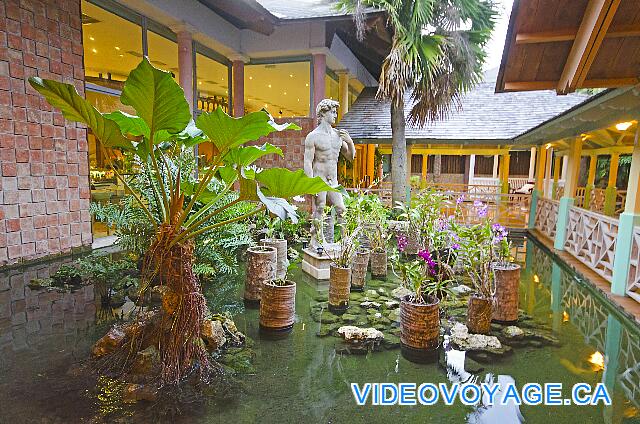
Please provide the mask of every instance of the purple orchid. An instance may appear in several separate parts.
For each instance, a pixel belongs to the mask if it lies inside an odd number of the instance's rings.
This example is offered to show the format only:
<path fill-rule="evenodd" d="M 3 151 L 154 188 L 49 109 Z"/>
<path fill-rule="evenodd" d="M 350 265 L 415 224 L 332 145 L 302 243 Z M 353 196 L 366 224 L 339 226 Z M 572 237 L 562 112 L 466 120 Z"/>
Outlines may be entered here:
<path fill-rule="evenodd" d="M 404 252 L 404 251 L 408 245 L 408 238 L 404 235 L 398 235 L 397 238 L 397 245 L 398 249 L 400 252 Z"/>
<path fill-rule="evenodd" d="M 456 200 L 456 205 L 459 205 L 463 203 L 465 199 L 465 198 L 464 194 L 461 194 Z"/>
<path fill-rule="evenodd" d="M 428 250 L 420 250 L 417 255 L 421 258 L 426 262 L 429 274 L 434 275 L 435 275 L 436 271 L 436 263 L 434 262 L 430 253 Z"/>

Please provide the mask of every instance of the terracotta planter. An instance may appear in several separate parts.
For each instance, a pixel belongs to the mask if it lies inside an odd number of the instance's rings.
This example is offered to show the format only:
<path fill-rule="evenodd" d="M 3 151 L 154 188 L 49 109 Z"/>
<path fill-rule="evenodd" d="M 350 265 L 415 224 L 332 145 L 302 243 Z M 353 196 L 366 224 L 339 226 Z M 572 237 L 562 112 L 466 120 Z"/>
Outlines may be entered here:
<path fill-rule="evenodd" d="M 429 300 L 434 303 L 427 304 L 417 303 L 410 301 L 408 296 L 401 300 L 400 311 L 400 316 L 401 320 L 400 327 L 400 335 L 401 343 L 406 346 L 415 350 L 431 350 L 436 349 L 439 345 L 440 329 L 439 306 L 439 300 L 435 298 Z"/>
<path fill-rule="evenodd" d="M 247 249 L 247 269 L 245 283 L 244 298 L 246 302 L 256 304 L 260 302 L 261 296 L 262 285 L 267 282 L 273 281 L 275 278 L 276 263 L 277 253 L 275 248 L 267 246 L 257 246 Z"/>
<path fill-rule="evenodd" d="M 370 251 L 369 249 L 361 249 L 356 253 L 352 267 L 351 288 L 352 291 L 363 291 L 365 286 L 368 264 L 369 263 Z"/>
<path fill-rule="evenodd" d="M 371 265 L 371 270 L 372 278 L 377 279 L 386 279 L 387 275 L 387 251 L 380 252 L 376 251 L 372 251 L 370 255 Z"/>
<path fill-rule="evenodd" d="M 293 327 L 295 314 L 295 303 L 296 283 L 287 280 L 287 285 L 282 286 L 276 285 L 271 282 L 264 283 L 262 289 L 260 307 L 260 326 L 261 330 L 280 332 L 290 331 Z"/>
<path fill-rule="evenodd" d="M 349 302 L 351 275 L 351 268 L 337 267 L 331 263 L 330 268 L 329 295 L 328 302 L 328 310 L 335 314 L 341 314 L 345 312 L 348 307 Z"/>
<path fill-rule="evenodd" d="M 277 253 L 276 266 L 276 275 L 275 279 L 283 279 L 286 277 L 286 273 L 289 263 L 287 255 L 287 251 L 288 247 L 286 239 L 275 239 L 271 238 L 269 239 L 264 239 L 261 241 L 261 245 L 266 246 L 270 246 L 276 249 Z"/>
<path fill-rule="evenodd" d="M 494 266 L 496 289 L 495 299 L 492 316 L 492 320 L 497 322 L 510 323 L 517 321 L 519 312 L 519 294 L 520 266 L 516 264 L 511 264 L 507 266 Z"/>
<path fill-rule="evenodd" d="M 474 295 L 469 298 L 467 321 L 467 325 L 469 333 L 478 334 L 488 334 L 491 328 L 492 304 L 492 299 L 487 299 Z"/>

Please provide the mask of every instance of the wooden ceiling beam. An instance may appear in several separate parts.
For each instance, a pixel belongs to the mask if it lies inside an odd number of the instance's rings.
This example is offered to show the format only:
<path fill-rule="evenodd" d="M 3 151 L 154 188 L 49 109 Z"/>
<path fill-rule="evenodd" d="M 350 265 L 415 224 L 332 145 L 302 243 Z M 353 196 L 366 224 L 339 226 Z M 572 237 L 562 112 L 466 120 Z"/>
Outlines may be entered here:
<path fill-rule="evenodd" d="M 640 78 L 632 77 L 630 78 L 598 79 L 585 80 L 578 88 L 613 88 L 636 85 L 636 84 L 640 83 Z M 504 91 L 523 91 L 546 90 L 552 90 L 558 87 L 558 81 L 522 81 L 518 82 L 505 82 Z"/>
<path fill-rule="evenodd" d="M 617 10 L 621 0 L 590 0 L 577 33 L 570 52 L 567 59 L 560 79 L 556 88 L 558 94 L 566 94 L 575 90 L 586 78 L 586 76 L 598 52 L 600 46 Z"/>
<path fill-rule="evenodd" d="M 528 33 L 520 33 L 516 35 L 516 45 L 547 43 L 572 41 L 576 38 L 578 30 L 576 29 L 566 29 L 568 30 L 563 30 Z M 617 38 L 640 37 L 640 26 L 636 25 L 622 25 L 608 30 L 604 37 L 608 39 Z"/>

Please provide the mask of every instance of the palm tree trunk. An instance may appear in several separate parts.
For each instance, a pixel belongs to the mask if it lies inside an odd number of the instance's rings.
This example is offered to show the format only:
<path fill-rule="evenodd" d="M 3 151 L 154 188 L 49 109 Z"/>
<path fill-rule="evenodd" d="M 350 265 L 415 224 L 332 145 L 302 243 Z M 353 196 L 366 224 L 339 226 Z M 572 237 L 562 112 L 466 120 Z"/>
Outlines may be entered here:
<path fill-rule="evenodd" d="M 407 149 L 405 133 L 405 127 L 406 125 L 404 111 L 404 99 L 397 101 L 392 101 L 391 106 L 392 149 L 392 164 L 391 168 L 392 184 L 392 195 L 393 205 L 397 202 L 405 203 L 407 195 L 406 191 L 407 183 Z"/>

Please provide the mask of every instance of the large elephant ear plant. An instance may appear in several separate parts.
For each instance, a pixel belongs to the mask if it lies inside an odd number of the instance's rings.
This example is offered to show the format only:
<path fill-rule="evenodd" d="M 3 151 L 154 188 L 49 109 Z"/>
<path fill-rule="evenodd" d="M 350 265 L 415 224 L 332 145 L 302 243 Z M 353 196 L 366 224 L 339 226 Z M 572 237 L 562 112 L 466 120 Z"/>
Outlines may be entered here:
<path fill-rule="evenodd" d="M 204 112 L 194 122 L 182 90 L 169 73 L 155 68 L 145 57 L 125 82 L 120 101 L 136 110 L 137 117 L 120 111 L 104 115 L 80 96 L 72 85 L 34 77 L 29 79 L 30 84 L 68 119 L 86 124 L 100 142 L 102 148 L 119 149 L 135 156 L 141 165 L 151 169 L 153 188 L 160 213 L 152 213 L 136 193 L 131 190 L 156 230 L 156 238 L 145 254 L 142 271 L 145 281 L 158 281 L 166 285 L 174 301 L 165 302 L 155 329 L 162 364 L 160 377 L 163 383 L 179 382 L 193 369 L 206 370 L 210 363 L 200 337 L 200 329 L 206 310 L 205 300 L 193 271 L 193 239 L 203 232 L 241 220 L 266 209 L 283 219 L 296 219 L 295 210 L 287 200 L 295 196 L 334 190 L 318 177 L 309 178 L 301 171 L 294 172 L 277 168 L 258 170 L 251 164 L 266 154 L 282 154 L 281 150 L 269 144 L 261 146 L 244 145 L 276 131 L 301 129 L 293 124 L 276 124 L 266 112 L 249 113 L 241 118 L 232 118 L 219 108 L 210 113 Z M 191 148 L 205 141 L 213 143 L 217 152 L 200 174 L 196 185 L 181 181 L 179 166 L 177 171 L 170 152 Z M 208 225 L 216 215 L 235 203 L 244 201 L 253 202 L 256 206 L 245 215 Z M 120 355 L 114 355 L 114 366 L 126 371 L 135 355 L 127 351 Z M 222 197 L 232 190 L 237 181 L 240 189 L 237 199 L 221 207 L 215 207 Z M 214 177 L 225 184 L 223 192 L 214 193 L 207 189 Z M 130 346 L 144 346 L 142 339 L 150 334 L 135 334 Z M 129 188 L 127 181 L 114 169 L 117 177 Z"/>

